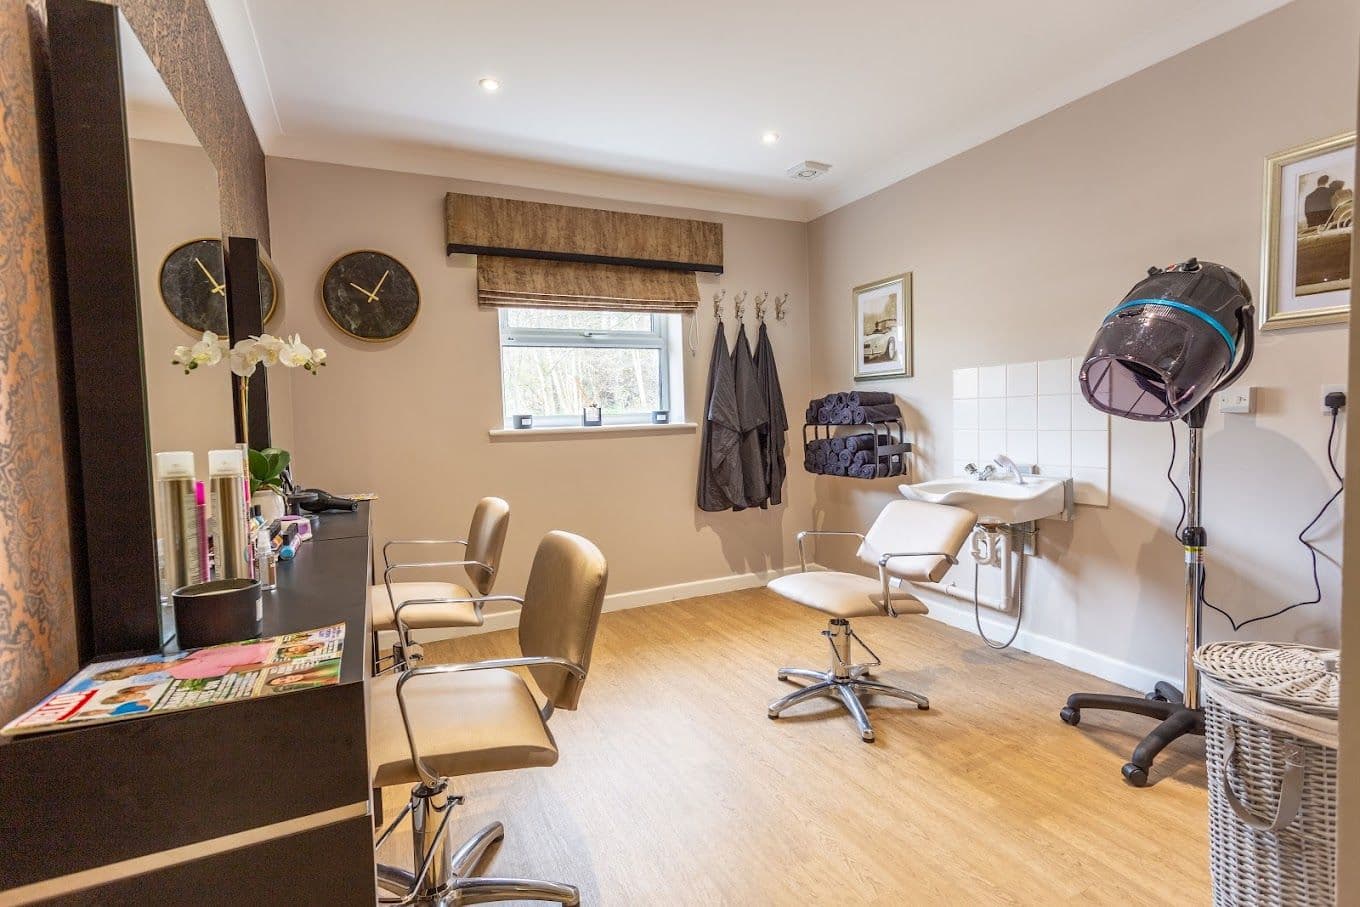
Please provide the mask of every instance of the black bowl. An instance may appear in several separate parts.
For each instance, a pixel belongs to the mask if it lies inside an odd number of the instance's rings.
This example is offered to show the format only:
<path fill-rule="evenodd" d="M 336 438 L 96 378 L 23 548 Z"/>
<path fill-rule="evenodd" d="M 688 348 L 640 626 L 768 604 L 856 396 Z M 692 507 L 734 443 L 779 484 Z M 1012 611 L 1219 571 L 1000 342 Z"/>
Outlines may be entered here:
<path fill-rule="evenodd" d="M 213 581 L 181 587 L 172 593 L 178 648 L 188 649 L 258 638 L 260 634 L 259 612 L 261 600 L 261 585 L 258 580 L 238 578 Z"/>

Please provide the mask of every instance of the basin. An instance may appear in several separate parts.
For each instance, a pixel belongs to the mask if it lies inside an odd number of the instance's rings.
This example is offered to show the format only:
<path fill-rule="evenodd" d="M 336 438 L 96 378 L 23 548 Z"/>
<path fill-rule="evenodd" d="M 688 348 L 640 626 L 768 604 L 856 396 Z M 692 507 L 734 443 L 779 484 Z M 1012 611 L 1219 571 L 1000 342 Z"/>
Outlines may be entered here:
<path fill-rule="evenodd" d="M 980 524 L 989 525 L 1022 523 L 1052 517 L 1067 517 L 1071 498 L 1070 480 L 1026 474 L 1023 484 L 1011 478 L 995 478 L 983 481 L 967 476 L 933 480 L 899 487 L 902 494 L 911 499 L 960 507 L 974 512 Z"/>

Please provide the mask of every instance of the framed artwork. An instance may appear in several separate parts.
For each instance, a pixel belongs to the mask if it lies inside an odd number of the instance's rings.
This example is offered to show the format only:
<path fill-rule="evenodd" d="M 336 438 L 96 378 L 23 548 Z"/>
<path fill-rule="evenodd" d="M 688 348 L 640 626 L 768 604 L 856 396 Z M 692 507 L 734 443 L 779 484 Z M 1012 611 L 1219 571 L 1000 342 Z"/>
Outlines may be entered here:
<path fill-rule="evenodd" d="M 854 321 L 854 380 L 911 376 L 913 367 L 912 346 L 913 341 L 912 318 L 912 276 L 909 272 L 853 288 L 852 294 L 852 310 Z"/>
<path fill-rule="evenodd" d="M 1356 132 L 1350 132 L 1276 154 L 1266 161 L 1264 203 L 1264 243 L 1262 263 L 1260 324 L 1268 330 L 1344 321 L 1349 315 L 1351 248 L 1355 202 L 1353 181 L 1356 170 Z"/>

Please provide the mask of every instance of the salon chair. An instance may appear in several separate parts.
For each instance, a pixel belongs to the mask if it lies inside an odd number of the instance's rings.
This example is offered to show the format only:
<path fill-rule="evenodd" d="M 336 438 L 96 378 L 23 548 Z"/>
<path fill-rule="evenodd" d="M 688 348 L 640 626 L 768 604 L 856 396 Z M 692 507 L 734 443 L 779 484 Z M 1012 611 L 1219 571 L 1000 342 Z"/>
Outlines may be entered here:
<path fill-rule="evenodd" d="M 394 643 L 392 661 L 399 666 L 412 646 L 409 630 L 482 626 L 484 604 L 495 601 L 522 603 L 517 596 L 491 596 L 509 524 L 509 504 L 500 498 L 486 496 L 476 506 L 467 537 L 463 539 L 401 539 L 388 541 L 383 547 L 383 582 L 369 588 L 369 606 L 373 636 L 374 672 L 382 671 L 378 632 L 397 630 L 396 612 L 400 608 L 406 628 Z M 462 546 L 466 557 L 456 560 L 392 562 L 391 549 L 401 546 Z M 413 571 L 459 568 L 463 569 L 471 588 L 452 582 L 416 581 L 393 581 L 393 577 Z"/>
<path fill-rule="evenodd" d="M 850 619 L 929 613 L 925 604 L 901 588 L 894 589 L 892 581 L 938 582 L 956 561 L 958 553 L 976 523 L 976 516 L 966 509 L 911 500 L 893 500 L 879 515 L 867 532 L 810 530 L 796 534 L 802 572 L 783 576 L 770 582 L 767 588 L 785 598 L 828 616 L 828 628 L 822 631 L 832 653 L 828 671 L 783 667 L 776 674 L 780 680 L 796 679 L 806 681 L 805 685 L 768 705 L 768 716 L 775 720 L 790 706 L 824 696 L 839 702 L 854 719 L 863 741 L 872 742 L 875 734 L 860 697 L 878 695 L 911 701 L 924 711 L 930 704 L 924 695 L 872 680 L 869 673 L 882 662 L 853 630 Z M 878 570 L 875 579 L 856 573 L 807 570 L 804 542 L 808 536 L 853 537 L 860 539 L 857 558 Z M 858 643 L 870 660 L 855 664 L 851 642 Z"/>
<path fill-rule="evenodd" d="M 538 546 L 525 592 L 518 630 L 521 657 L 460 664 L 411 665 L 401 672 L 376 678 L 372 681 L 369 756 L 374 787 L 413 783 L 408 803 L 377 840 L 378 847 L 409 815 L 413 840 L 411 869 L 378 865 L 378 884 L 395 897 L 379 899 L 381 903 L 454 905 L 511 900 L 538 900 L 579 905 L 577 888 L 553 882 L 475 876 L 489 849 L 504 837 L 503 824 L 493 822 L 454 850 L 445 832 L 450 816 L 463 797 L 448 792 L 451 777 L 552 765 L 559 755 L 547 723 L 555 709 L 577 709 L 588 668 L 607 581 L 607 565 L 599 549 L 586 538 L 554 530 Z M 525 680 L 510 668 L 525 667 L 546 702 L 541 709 Z"/>

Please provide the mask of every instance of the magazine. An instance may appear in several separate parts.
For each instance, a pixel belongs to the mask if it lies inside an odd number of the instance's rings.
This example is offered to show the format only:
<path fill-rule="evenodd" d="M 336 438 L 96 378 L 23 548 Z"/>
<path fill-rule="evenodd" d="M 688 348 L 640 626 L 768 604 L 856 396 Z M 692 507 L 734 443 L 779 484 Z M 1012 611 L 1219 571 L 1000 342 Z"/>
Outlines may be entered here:
<path fill-rule="evenodd" d="M 14 735 L 98 723 L 338 684 L 346 625 L 342 623 L 312 630 L 167 654 L 103 661 L 90 664 L 36 706 L 3 727 L 3 733 Z"/>

